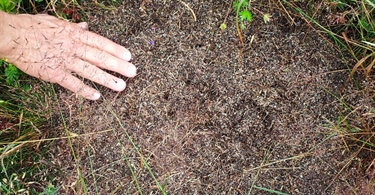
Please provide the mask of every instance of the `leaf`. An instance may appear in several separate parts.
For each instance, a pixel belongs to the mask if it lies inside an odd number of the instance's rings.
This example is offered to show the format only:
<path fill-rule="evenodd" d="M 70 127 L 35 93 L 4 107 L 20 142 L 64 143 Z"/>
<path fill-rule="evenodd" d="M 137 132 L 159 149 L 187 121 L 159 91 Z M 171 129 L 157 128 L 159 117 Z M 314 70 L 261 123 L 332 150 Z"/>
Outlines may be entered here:
<path fill-rule="evenodd" d="M 17 2 L 17 0 L 0 0 L 0 10 L 5 11 L 3 12 L 11 13 L 15 11 L 15 7 Z"/>
<path fill-rule="evenodd" d="M 239 10 L 246 9 L 246 8 L 248 4 L 248 0 L 237 0 L 233 2 L 233 8 L 234 12 L 238 12 L 236 11 Z"/>
<path fill-rule="evenodd" d="M 233 4 L 233 9 L 236 13 L 239 8 L 239 1 L 234 1 Z"/>
<path fill-rule="evenodd" d="M 252 21 L 252 17 L 253 17 L 251 13 L 251 12 L 248 11 L 248 10 L 244 10 L 239 13 L 239 14 L 242 21 L 246 21 L 250 22 Z"/>
<path fill-rule="evenodd" d="M 219 28 L 224 31 L 227 27 L 228 26 L 224 23 L 222 23 Z"/>

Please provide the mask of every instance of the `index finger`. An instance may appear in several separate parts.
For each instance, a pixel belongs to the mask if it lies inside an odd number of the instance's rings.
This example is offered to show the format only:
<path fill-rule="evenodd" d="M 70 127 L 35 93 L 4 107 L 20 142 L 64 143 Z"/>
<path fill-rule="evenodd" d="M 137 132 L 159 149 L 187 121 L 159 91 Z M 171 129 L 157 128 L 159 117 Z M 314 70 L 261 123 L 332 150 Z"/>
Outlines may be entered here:
<path fill-rule="evenodd" d="M 79 30 L 78 31 L 78 36 L 79 40 L 83 42 L 83 43 L 97 48 L 111 54 L 112 55 L 122 59 L 126 61 L 130 61 L 131 59 L 131 55 L 130 51 L 123 47 L 124 46 L 119 45 L 112 41 L 104 37 L 89 31 L 85 31 L 81 29 Z"/>

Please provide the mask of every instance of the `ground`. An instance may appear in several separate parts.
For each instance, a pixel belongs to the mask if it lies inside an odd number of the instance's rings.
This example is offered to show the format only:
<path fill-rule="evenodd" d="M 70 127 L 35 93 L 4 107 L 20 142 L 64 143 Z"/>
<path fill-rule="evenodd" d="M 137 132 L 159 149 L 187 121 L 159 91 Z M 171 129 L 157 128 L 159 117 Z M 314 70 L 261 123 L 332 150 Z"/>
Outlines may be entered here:
<path fill-rule="evenodd" d="M 67 130 L 73 135 L 79 134 L 80 138 L 65 139 L 67 132 L 61 119 L 53 131 L 60 132 L 62 138 L 48 143 L 47 147 L 51 147 L 49 166 L 56 167 L 49 172 L 55 175 L 54 185 L 60 186 L 60 194 L 81 194 L 87 190 L 88 194 L 161 194 L 158 184 L 169 194 L 271 194 L 268 190 L 292 194 L 352 194 L 371 194 L 373 189 L 360 162 L 353 160 L 351 151 L 345 149 L 342 138 L 331 128 L 339 116 L 341 104 L 337 98 L 348 76 L 346 64 L 339 52 L 322 36 L 303 20 L 294 16 L 289 17 L 278 2 L 264 0 L 251 3 L 255 9 L 253 22 L 247 23 L 243 33 L 245 48 L 241 54 L 241 47 L 235 27 L 235 15 L 232 11 L 227 15 L 232 1 L 198 0 L 170 1 L 156 0 L 148 2 L 140 10 L 141 0 L 117 2 L 116 7 L 96 7 L 90 3 L 84 4 L 90 29 L 128 48 L 133 54 L 132 62 L 138 67 L 138 76 L 127 80 L 127 89 L 120 94 L 96 85 L 104 96 L 100 101 L 84 100 L 63 89 L 56 89 Z M 271 23 L 264 23 L 262 13 L 269 13 L 272 17 Z M 218 27 L 226 20 L 228 28 L 223 31 Z M 352 88 L 351 84 L 345 84 L 347 92 Z"/>

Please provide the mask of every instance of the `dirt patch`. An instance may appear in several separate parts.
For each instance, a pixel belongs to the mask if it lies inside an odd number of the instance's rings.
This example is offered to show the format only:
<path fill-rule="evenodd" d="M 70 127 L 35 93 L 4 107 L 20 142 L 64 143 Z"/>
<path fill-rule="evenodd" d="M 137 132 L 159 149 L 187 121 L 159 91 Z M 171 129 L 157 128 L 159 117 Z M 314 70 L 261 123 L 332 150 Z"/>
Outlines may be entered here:
<path fill-rule="evenodd" d="M 51 144 L 57 149 L 51 162 L 63 171 L 56 179 L 62 194 L 81 193 L 87 188 L 89 194 L 133 194 L 141 191 L 146 194 L 159 193 L 153 175 L 169 194 L 247 194 L 251 188 L 251 194 L 268 194 L 260 187 L 292 194 L 348 194 L 361 173 L 361 169 L 353 165 L 345 168 L 345 175 L 341 171 L 351 155 L 343 149 L 341 139 L 332 135 L 333 131 L 326 127 L 329 122 L 337 119 L 340 104 L 330 93 L 337 94 L 347 76 L 345 65 L 336 51 L 321 37 L 301 20 L 295 18 L 296 25 L 290 25 L 288 19 L 275 2 L 261 1 L 252 4 L 255 8 L 272 15 L 272 22 L 265 25 L 261 15 L 254 15 L 254 21 L 242 32 L 247 44 L 242 56 L 236 31 L 233 12 L 228 17 L 228 28 L 223 32 L 218 26 L 223 22 L 231 1 L 185 1 L 195 13 L 197 18 L 196 23 L 189 9 L 181 2 L 155 1 L 145 5 L 145 12 L 139 9 L 141 2 L 127 1 L 110 10 L 94 8 L 88 12 L 88 20 L 91 30 L 105 36 L 130 49 L 133 55 L 133 63 L 138 67 L 139 75 L 128 81 L 126 92 L 116 93 L 98 86 L 104 98 L 96 102 L 81 100 L 63 90 L 59 95 L 69 131 L 85 136 L 73 139 L 75 160 L 67 140 L 62 139 Z M 87 187 L 82 187 L 77 180 L 81 174 Z M 147 165 L 141 162 L 141 158 L 146 159 L 153 174 L 147 170 Z M 132 142 L 136 145 L 140 154 L 135 151 Z M 369 189 L 362 189 L 363 193 L 370 193 Z"/>

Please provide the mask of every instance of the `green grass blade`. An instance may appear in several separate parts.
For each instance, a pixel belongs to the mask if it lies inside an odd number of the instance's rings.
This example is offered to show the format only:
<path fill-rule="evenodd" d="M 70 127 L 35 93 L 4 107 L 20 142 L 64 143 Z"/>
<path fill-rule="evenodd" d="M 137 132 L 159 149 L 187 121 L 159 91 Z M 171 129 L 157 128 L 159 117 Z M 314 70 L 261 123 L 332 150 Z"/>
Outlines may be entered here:
<path fill-rule="evenodd" d="M 289 195 L 289 194 L 282 192 L 271 189 L 260 187 L 256 186 L 252 186 L 256 189 L 257 189 L 272 193 L 282 195 Z"/>

